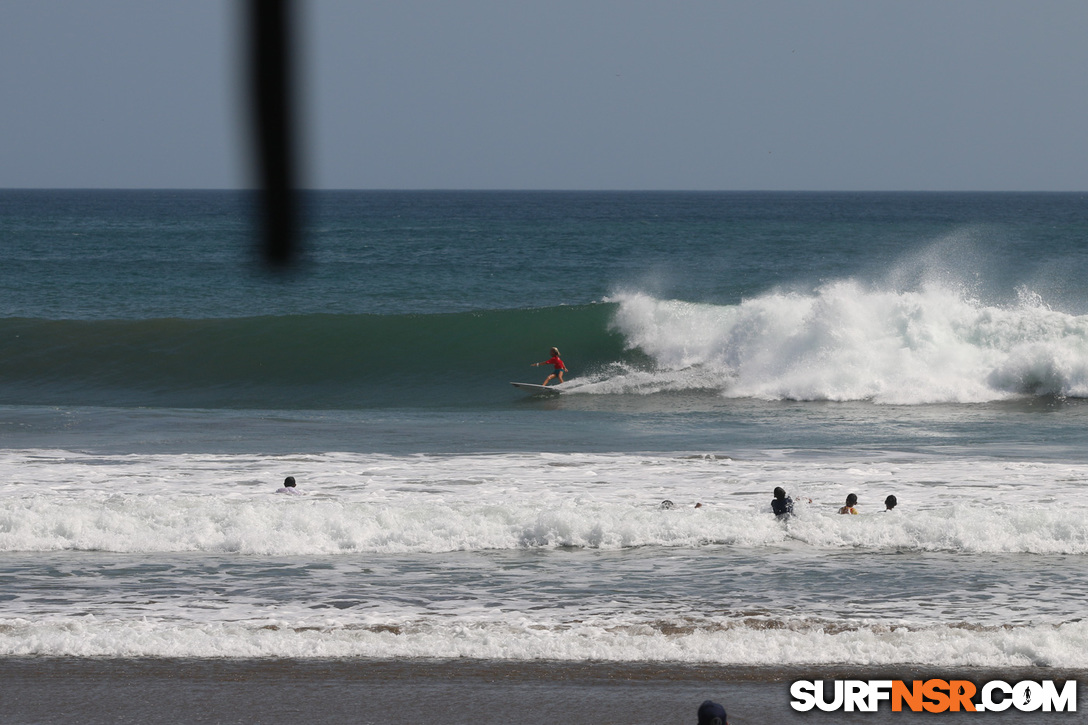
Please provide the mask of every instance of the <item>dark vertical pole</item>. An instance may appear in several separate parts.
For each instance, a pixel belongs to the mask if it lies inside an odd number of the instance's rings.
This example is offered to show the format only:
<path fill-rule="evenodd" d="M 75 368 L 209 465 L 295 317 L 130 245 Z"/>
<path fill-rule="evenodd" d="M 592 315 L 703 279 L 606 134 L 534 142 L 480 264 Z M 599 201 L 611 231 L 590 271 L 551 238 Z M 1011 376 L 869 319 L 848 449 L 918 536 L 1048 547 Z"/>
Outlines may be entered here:
<path fill-rule="evenodd" d="M 246 0 L 249 31 L 249 81 L 251 92 L 253 134 L 255 145 L 257 180 L 260 186 L 256 213 L 262 239 L 262 257 L 274 268 L 284 269 L 296 259 L 298 250 L 298 198 L 295 175 L 294 123 L 291 28 L 291 0 Z"/>

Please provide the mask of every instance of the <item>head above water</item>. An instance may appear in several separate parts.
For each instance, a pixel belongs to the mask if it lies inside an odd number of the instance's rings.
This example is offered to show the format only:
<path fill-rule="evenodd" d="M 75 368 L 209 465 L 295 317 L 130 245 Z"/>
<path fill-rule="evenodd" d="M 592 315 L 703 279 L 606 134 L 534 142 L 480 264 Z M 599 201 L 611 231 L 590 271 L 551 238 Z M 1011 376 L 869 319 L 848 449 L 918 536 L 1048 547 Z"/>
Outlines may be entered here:
<path fill-rule="evenodd" d="M 726 712 L 723 706 L 710 700 L 706 700 L 700 706 L 698 710 L 698 725 L 727 725 L 727 717 Z"/>
<path fill-rule="evenodd" d="M 774 490 L 774 498 L 780 500 L 785 498 L 786 494 L 785 490 L 781 487 L 776 487 Z"/>
<path fill-rule="evenodd" d="M 846 501 L 846 506 L 853 506 L 857 503 L 858 499 L 856 494 L 852 493 L 847 496 Z"/>
<path fill-rule="evenodd" d="M 289 476 L 285 478 L 283 485 L 285 487 L 291 488 L 296 487 L 296 482 L 294 476 Z"/>
<path fill-rule="evenodd" d="M 897 504 L 897 498 L 893 495 L 889 495 L 885 500 L 887 510 L 894 509 Z"/>

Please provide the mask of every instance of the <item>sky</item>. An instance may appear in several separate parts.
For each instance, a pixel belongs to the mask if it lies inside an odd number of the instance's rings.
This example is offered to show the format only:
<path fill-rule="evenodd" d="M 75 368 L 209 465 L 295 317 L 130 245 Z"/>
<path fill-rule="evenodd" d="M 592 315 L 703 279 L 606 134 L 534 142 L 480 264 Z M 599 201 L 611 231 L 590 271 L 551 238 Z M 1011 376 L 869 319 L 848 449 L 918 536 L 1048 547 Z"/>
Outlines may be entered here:
<path fill-rule="evenodd" d="M 367 0 L 299 0 L 297 26 L 303 106 L 304 185 L 312 188 L 402 189 L 1088 191 L 1088 3 L 1081 0 Z M 241 188 L 251 184 L 241 63 L 241 13 L 236 0 L 0 0 L 0 188 Z"/>

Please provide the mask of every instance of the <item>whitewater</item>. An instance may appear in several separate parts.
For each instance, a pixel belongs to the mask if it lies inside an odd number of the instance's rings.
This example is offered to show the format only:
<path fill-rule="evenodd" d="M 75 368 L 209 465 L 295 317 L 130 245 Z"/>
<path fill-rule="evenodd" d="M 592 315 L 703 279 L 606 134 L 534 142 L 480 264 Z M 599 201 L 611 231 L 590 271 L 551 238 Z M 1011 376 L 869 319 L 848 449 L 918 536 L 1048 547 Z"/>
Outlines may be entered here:
<path fill-rule="evenodd" d="M 869 401 L 886 404 L 978 403 L 1027 396 L 1088 397 L 1088 317 L 1052 310 L 1038 295 L 1024 288 L 1015 305 L 996 306 L 965 295 L 964 291 L 933 284 L 918 290 L 900 291 L 847 280 L 829 283 L 808 294 L 776 292 L 727 306 L 658 299 L 638 292 L 609 298 L 619 306 L 613 324 L 632 348 L 637 348 L 653 359 L 654 369 L 649 375 L 632 374 L 587 381 L 579 390 L 641 393 L 700 388 L 718 389 L 726 396 L 778 400 Z"/>
<path fill-rule="evenodd" d="M 897 458 L 811 461 L 778 455 L 743 461 L 715 455 L 509 454 L 449 456 L 337 454 L 301 456 L 107 456 L 58 451 L 7 451 L 0 466 L 10 482 L 0 500 L 0 541 L 9 573 L 0 651 L 7 655 L 243 657 L 398 657 L 710 662 L 750 665 L 929 663 L 952 666 L 1087 666 L 1088 631 L 1078 619 L 1088 587 L 1080 561 L 1088 550 L 1088 505 L 1078 502 L 1088 465 Z M 796 517 L 781 523 L 769 512 L 770 490 L 781 484 L 796 501 Z M 276 494 L 278 474 L 301 471 L 298 497 Z M 835 514 L 848 491 L 859 494 L 861 515 Z M 1046 587 L 1048 596 L 1025 611 L 1022 592 Z M 884 513 L 883 498 L 893 491 L 901 505 Z"/>
<path fill-rule="evenodd" d="M 522 454 L 399 456 L 336 453 L 302 456 L 167 455 L 131 457 L 52 451 L 5 451 L 0 460 L 0 474 L 8 481 L 0 498 L 0 552 L 208 553 L 259 556 L 378 554 L 430 554 L 465 551 L 516 551 L 586 549 L 616 551 L 648 546 L 691 550 L 705 546 L 790 547 L 816 554 L 829 551 L 1017 553 L 1082 555 L 1088 553 L 1088 506 L 1078 494 L 1088 481 L 1088 465 L 984 460 L 929 460 L 921 456 L 812 461 L 800 456 L 770 456 L 740 461 L 717 455 Z M 783 485 L 797 501 L 795 517 L 785 524 L 770 515 L 770 491 Z M 279 474 L 306 470 L 301 497 L 273 495 Z M 835 512 L 850 492 L 859 494 L 865 514 L 855 519 Z M 885 514 L 883 500 L 894 493 L 905 508 Z"/>

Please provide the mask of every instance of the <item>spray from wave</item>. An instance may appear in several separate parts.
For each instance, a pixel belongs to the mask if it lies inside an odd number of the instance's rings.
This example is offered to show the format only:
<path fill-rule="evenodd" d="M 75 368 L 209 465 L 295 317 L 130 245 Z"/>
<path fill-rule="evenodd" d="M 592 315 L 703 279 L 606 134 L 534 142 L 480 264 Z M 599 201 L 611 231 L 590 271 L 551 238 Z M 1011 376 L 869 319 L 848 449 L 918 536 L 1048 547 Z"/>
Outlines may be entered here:
<path fill-rule="evenodd" d="M 1088 397 L 1088 316 L 1054 311 L 1037 295 L 1022 287 L 1016 302 L 1006 305 L 986 304 L 946 284 L 930 281 L 911 291 L 896 291 L 848 280 L 829 283 L 807 293 L 774 291 L 730 306 L 657 299 L 642 293 L 620 293 L 609 299 L 618 306 L 611 324 L 630 346 L 652 359 L 653 370 L 614 369 L 586 383 L 585 392 L 654 392 L 713 388 L 726 396 L 776 400 L 870 401 L 887 404 L 975 403 L 1026 395 Z"/>

